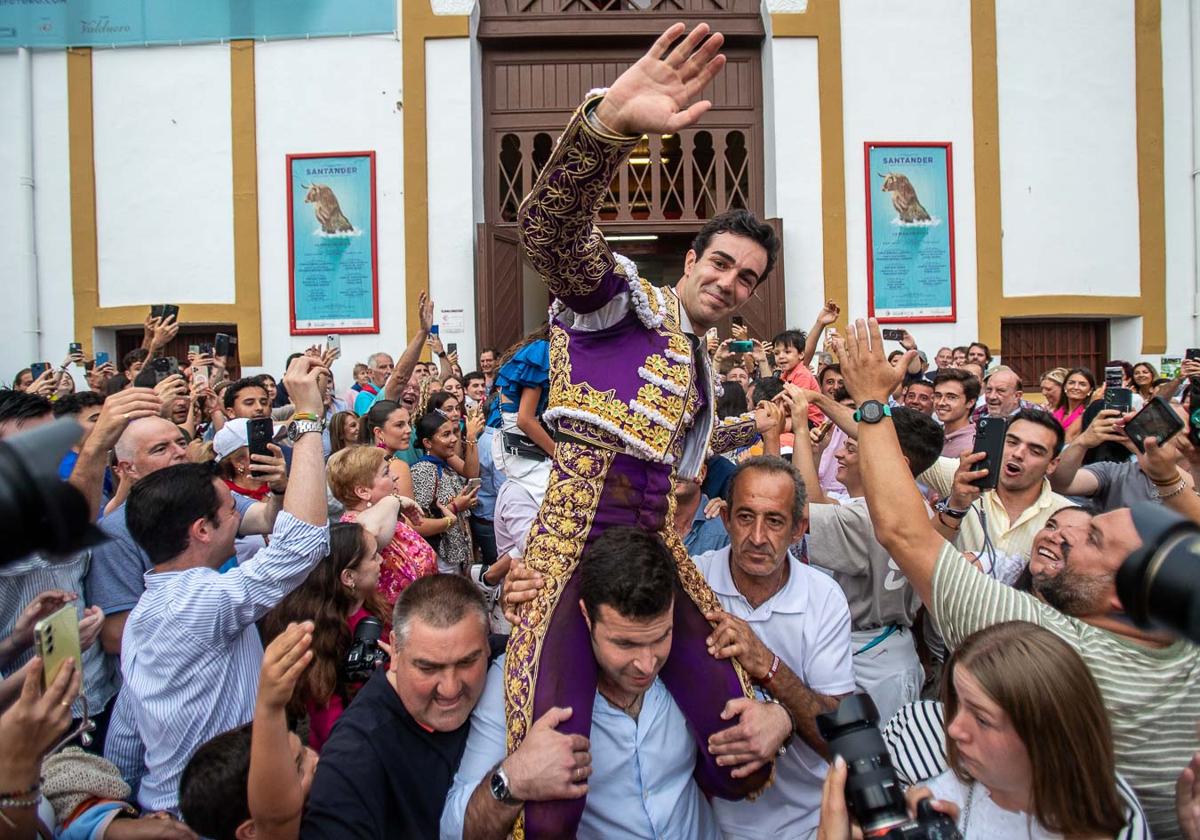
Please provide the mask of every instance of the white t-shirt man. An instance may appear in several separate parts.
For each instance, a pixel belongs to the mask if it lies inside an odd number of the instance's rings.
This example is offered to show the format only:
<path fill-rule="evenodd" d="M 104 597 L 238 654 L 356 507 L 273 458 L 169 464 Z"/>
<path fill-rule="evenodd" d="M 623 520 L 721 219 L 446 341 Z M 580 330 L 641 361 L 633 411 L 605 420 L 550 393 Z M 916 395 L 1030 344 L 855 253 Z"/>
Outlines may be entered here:
<path fill-rule="evenodd" d="M 854 692 L 855 684 L 851 656 L 849 608 L 842 590 L 831 577 L 788 556 L 788 577 L 781 590 L 754 609 L 735 586 L 730 569 L 730 547 L 692 558 L 726 611 L 746 621 L 763 641 L 812 691 L 830 696 Z M 809 837 L 818 825 L 822 788 L 829 764 L 799 739 L 794 739 L 776 765 L 774 783 L 753 801 L 713 800 L 713 808 L 724 836 L 736 840 L 786 840 Z"/>

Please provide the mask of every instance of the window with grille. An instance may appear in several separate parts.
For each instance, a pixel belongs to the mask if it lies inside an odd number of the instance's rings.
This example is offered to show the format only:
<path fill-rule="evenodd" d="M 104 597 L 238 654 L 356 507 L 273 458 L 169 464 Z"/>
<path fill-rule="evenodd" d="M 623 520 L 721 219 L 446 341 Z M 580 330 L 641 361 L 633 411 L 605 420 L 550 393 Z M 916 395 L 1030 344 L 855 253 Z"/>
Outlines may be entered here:
<path fill-rule="evenodd" d="M 643 136 L 624 164 L 616 172 L 599 211 L 600 221 L 685 221 L 709 219 L 729 209 L 751 209 L 757 205 L 756 185 L 751 176 L 751 158 L 746 129 L 691 130 L 671 135 Z M 547 131 L 510 131 L 500 134 L 496 156 L 498 219 L 514 223 L 520 203 L 548 160 L 553 146 L 553 136 Z"/>
<path fill-rule="evenodd" d="M 1001 324 L 1002 362 L 1018 373 L 1025 391 L 1036 392 L 1044 373 L 1056 367 L 1087 367 L 1102 378 L 1104 366 L 1109 357 L 1109 321 L 1104 319 L 1003 319 Z"/>

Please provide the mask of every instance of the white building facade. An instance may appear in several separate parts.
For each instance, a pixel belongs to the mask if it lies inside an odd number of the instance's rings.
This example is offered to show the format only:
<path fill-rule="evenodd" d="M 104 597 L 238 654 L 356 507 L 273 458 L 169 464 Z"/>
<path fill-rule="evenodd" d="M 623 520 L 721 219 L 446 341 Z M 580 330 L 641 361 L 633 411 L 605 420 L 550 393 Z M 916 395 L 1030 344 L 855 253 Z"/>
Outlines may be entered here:
<path fill-rule="evenodd" d="M 560 117 L 563 96 L 581 84 L 571 73 L 573 51 L 598 68 L 611 45 L 613 73 L 670 21 L 674 5 L 628 0 L 399 0 L 394 34 L 184 45 L 0 52 L 0 225 L 6 306 L 0 307 L 0 374 L 9 379 L 33 360 L 61 361 L 71 340 L 114 355 L 135 343 L 147 305 L 178 302 L 191 336 L 234 331 L 243 371 L 280 373 L 286 356 L 322 338 L 290 334 L 287 154 L 372 150 L 376 161 L 376 235 L 379 333 L 343 335 L 338 390 L 350 385 L 350 366 L 378 349 L 398 355 L 414 322 L 417 294 L 428 288 L 437 306 L 443 341 L 456 343 L 468 371 L 483 344 L 505 344 L 544 318 L 546 299 L 528 270 L 500 263 L 512 253 L 503 174 L 526 179 L 507 199 L 520 199 L 544 151 L 522 147 L 533 168 L 505 170 L 506 137 L 530 139 Z M 1032 364 L 1053 353 L 1153 361 L 1200 345 L 1197 305 L 1197 85 L 1200 9 L 1185 0 L 807 0 L 732 0 L 733 50 L 748 70 L 725 90 L 731 115 L 746 122 L 747 175 L 731 178 L 726 194 L 748 184 L 744 204 L 779 222 L 785 243 L 781 275 L 752 318 L 764 332 L 785 325 L 807 328 L 827 297 L 853 318 L 868 311 L 867 183 L 865 142 L 949 142 L 953 150 L 955 322 L 905 324 L 929 352 L 982 338 L 999 355 Z M 618 199 L 606 232 L 628 241 L 662 282 L 675 279 L 696 220 L 666 211 L 661 194 L 644 213 L 633 198 Z M 712 0 L 686 0 L 683 19 L 724 21 Z M 561 65 L 559 90 L 527 68 Z M 669 140 L 649 147 L 667 165 Z"/>

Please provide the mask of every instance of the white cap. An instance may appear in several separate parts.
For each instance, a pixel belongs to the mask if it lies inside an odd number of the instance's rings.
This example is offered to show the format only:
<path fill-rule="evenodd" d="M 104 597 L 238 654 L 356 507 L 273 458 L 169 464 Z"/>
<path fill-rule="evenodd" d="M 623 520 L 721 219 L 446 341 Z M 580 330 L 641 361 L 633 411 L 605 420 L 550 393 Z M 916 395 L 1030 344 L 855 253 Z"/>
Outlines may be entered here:
<path fill-rule="evenodd" d="M 216 460 L 220 461 L 232 454 L 239 449 L 248 446 L 248 420 L 244 418 L 229 419 L 222 428 L 216 432 L 213 441 L 213 446 Z"/>

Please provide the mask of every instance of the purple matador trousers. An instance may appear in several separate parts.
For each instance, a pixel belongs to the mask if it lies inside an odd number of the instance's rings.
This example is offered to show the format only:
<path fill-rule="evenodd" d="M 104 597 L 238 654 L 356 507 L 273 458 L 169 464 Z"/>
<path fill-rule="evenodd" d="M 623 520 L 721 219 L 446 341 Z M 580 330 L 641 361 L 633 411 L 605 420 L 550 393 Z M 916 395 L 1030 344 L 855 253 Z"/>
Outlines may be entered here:
<path fill-rule="evenodd" d="M 573 717 L 558 727 L 561 732 L 589 736 L 597 681 L 597 670 L 586 625 L 579 609 L 579 576 L 574 573 L 585 548 L 609 527 L 632 526 L 660 534 L 676 558 L 678 573 L 672 649 L 660 677 L 690 724 L 699 748 L 695 779 L 707 795 L 737 800 L 762 788 L 770 777 L 770 765 L 745 779 L 731 779 L 728 768 L 718 767 L 706 746 L 709 736 L 732 725 L 719 717 L 728 700 L 748 695 L 749 685 L 730 660 L 716 660 L 708 654 L 705 641 L 712 628 L 702 613 L 720 606 L 671 527 L 674 504 L 670 467 L 578 443 L 558 442 L 548 491 L 533 528 L 525 556 L 526 565 L 542 574 L 546 584 L 527 606 L 508 643 L 505 680 L 509 752 L 517 748 L 534 722 L 552 706 L 571 706 Z M 513 835 L 543 840 L 574 837 L 585 806 L 585 798 L 527 803 Z"/>

